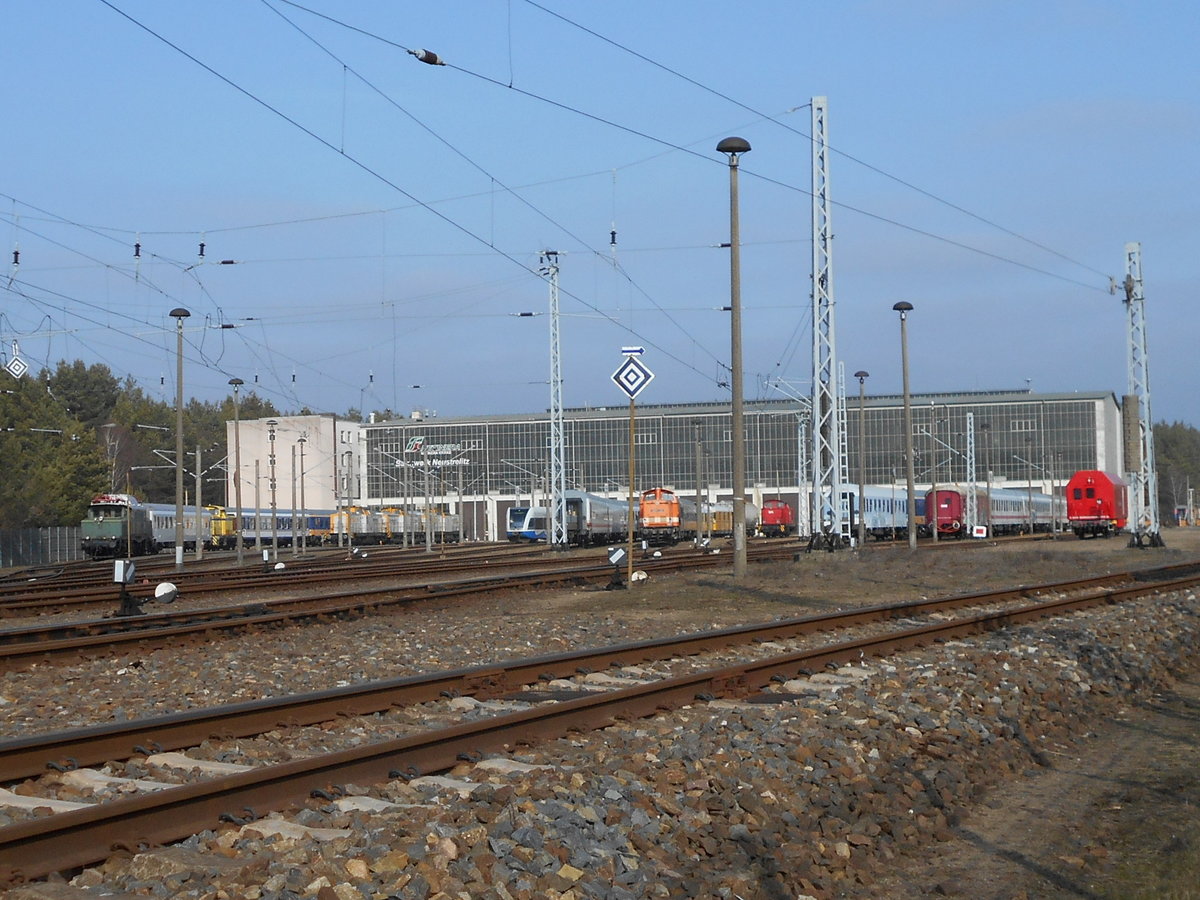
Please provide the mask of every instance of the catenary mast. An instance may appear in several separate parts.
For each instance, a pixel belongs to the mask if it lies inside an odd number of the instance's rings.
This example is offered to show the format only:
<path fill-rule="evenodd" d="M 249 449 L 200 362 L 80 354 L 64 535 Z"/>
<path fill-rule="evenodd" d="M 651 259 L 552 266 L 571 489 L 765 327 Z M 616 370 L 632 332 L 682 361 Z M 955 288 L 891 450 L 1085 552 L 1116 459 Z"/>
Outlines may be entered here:
<path fill-rule="evenodd" d="M 829 192 L 827 125 L 827 97 L 813 97 L 812 102 L 812 271 L 813 334 L 811 415 L 812 465 L 811 545 L 832 549 L 849 543 L 851 530 L 848 504 L 843 499 L 845 460 L 843 393 L 840 389 L 836 354 L 832 251 L 831 202 Z"/>
<path fill-rule="evenodd" d="M 546 250 L 541 253 L 542 271 L 549 279 L 551 390 L 550 417 L 550 493 L 549 515 L 550 521 L 549 538 L 550 546 L 557 549 L 565 549 L 568 545 L 566 499 L 565 435 L 559 331 L 559 319 L 558 252 L 551 250 Z"/>
<path fill-rule="evenodd" d="M 1140 243 L 1132 242 L 1125 245 L 1126 273 L 1123 287 L 1128 320 L 1128 394 L 1124 399 L 1126 468 L 1130 489 L 1130 519 L 1131 535 L 1130 546 L 1164 546 L 1160 529 L 1150 393 L 1148 351 L 1145 316 Z"/>

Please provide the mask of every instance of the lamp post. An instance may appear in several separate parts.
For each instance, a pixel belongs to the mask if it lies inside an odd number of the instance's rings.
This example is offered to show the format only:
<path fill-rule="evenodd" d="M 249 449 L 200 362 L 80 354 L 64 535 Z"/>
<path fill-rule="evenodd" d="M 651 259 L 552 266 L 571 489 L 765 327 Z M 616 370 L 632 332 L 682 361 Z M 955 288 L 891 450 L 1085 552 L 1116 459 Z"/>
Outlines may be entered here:
<path fill-rule="evenodd" d="M 857 524 L 858 542 L 860 547 L 865 546 L 865 523 L 864 519 L 865 501 L 865 447 L 866 443 L 865 428 L 865 381 L 869 374 L 866 370 L 861 370 L 854 373 L 859 383 L 859 476 L 858 519 Z"/>
<path fill-rule="evenodd" d="M 1027 494 L 1029 521 L 1029 533 L 1032 535 L 1035 531 L 1035 527 L 1036 523 L 1033 504 L 1033 492 L 1032 488 L 1033 472 L 1033 465 L 1032 460 L 1034 439 L 1031 437 L 1027 439 L 1027 479 L 1028 483 Z"/>
<path fill-rule="evenodd" d="M 239 407 L 239 390 L 244 380 L 235 377 L 229 380 L 229 384 L 233 387 L 234 397 L 234 432 L 235 446 L 234 479 L 236 508 L 235 539 L 238 566 L 243 563 L 244 551 L 242 528 L 242 491 L 240 473 L 240 430 Z"/>
<path fill-rule="evenodd" d="M 183 498 L 183 320 L 191 315 L 187 309 L 179 307 L 171 310 L 169 315 L 176 319 L 177 343 L 177 363 L 176 426 L 175 432 L 176 458 L 175 561 L 175 571 L 183 571 L 184 539 Z"/>
<path fill-rule="evenodd" d="M 917 546 L 916 524 L 915 517 L 916 509 L 912 414 L 909 384 L 909 371 L 906 322 L 908 313 L 913 310 L 913 305 L 905 300 L 893 304 L 893 310 L 900 313 L 900 329 L 902 360 L 903 398 L 904 408 L 908 521 L 907 525 L 908 543 L 910 550 L 915 550 Z"/>
<path fill-rule="evenodd" d="M 306 434 L 301 434 L 297 441 L 300 454 L 300 471 L 299 475 L 300 483 L 300 534 L 301 552 L 306 553 L 307 524 L 305 494 L 305 465 L 304 456 L 307 439 Z"/>
<path fill-rule="evenodd" d="M 938 421 L 936 417 L 935 403 L 930 401 L 930 425 L 929 429 L 930 445 L 930 474 L 931 488 L 930 495 L 933 500 L 933 510 L 926 508 L 926 518 L 929 523 L 932 541 L 936 544 L 939 539 L 939 515 L 937 465 Z"/>
<path fill-rule="evenodd" d="M 987 527 L 988 537 L 992 537 L 991 482 L 990 455 L 990 435 L 991 427 L 989 422 L 984 422 L 979 425 L 984 437 L 985 496 L 985 501 L 987 505 Z"/>
<path fill-rule="evenodd" d="M 732 394 L 731 417 L 734 562 L 734 579 L 739 580 L 746 576 L 747 562 L 745 498 L 745 448 L 744 443 L 740 283 L 740 234 L 738 188 L 738 165 L 740 155 L 751 150 L 750 144 L 741 137 L 727 137 L 717 145 L 716 151 L 727 154 L 730 181 L 731 361 L 731 384 Z"/>
<path fill-rule="evenodd" d="M 271 516 L 272 548 L 272 562 L 277 561 L 278 555 L 278 533 L 276 465 L 275 445 L 277 420 L 271 419 L 267 421 L 269 441 L 269 481 Z"/>

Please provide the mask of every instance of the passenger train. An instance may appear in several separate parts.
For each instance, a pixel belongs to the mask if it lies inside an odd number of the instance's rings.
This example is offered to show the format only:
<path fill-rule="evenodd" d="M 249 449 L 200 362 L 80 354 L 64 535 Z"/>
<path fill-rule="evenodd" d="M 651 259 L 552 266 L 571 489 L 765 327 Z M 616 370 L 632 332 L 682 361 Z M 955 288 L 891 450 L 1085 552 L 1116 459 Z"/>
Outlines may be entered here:
<path fill-rule="evenodd" d="M 624 539 L 628 532 L 628 501 L 611 499 L 577 490 L 568 490 L 565 494 L 567 543 L 578 545 L 608 543 Z M 510 542 L 542 542 L 548 540 L 552 524 L 547 506 L 518 506 L 508 509 L 506 535 Z"/>
<path fill-rule="evenodd" d="M 926 494 L 926 509 L 933 511 L 930 516 L 931 527 L 936 527 L 939 537 L 962 538 L 967 532 L 967 502 L 973 489 L 976 502 L 976 525 L 987 528 L 988 535 L 1006 535 L 1051 531 L 1057 523 L 1066 522 L 1066 505 L 1062 497 L 1012 488 L 992 488 L 989 492 L 986 488 L 951 484 Z"/>

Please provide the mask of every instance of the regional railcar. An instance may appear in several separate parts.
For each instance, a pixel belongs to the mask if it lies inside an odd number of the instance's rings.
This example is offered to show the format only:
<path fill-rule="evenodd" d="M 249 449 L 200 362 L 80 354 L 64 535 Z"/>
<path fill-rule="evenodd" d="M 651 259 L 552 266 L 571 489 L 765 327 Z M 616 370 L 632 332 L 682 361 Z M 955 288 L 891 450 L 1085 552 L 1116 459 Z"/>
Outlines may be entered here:
<path fill-rule="evenodd" d="M 1065 486 L 1068 527 L 1080 538 L 1116 535 L 1128 525 L 1128 485 L 1120 476 L 1096 470 L 1082 470 L 1075 473 Z"/>
<path fill-rule="evenodd" d="M 579 545 L 607 543 L 627 537 L 629 501 L 611 499 L 579 490 L 565 491 L 567 543 Z M 509 508 L 507 515 L 506 538 L 511 542 L 543 542 L 549 540 L 553 525 L 548 506 L 519 506 Z"/>
<path fill-rule="evenodd" d="M 510 542 L 543 542 L 547 540 L 547 508 L 543 506 L 523 507 L 513 507 L 508 510 L 508 525 L 506 531 L 506 536 Z"/>

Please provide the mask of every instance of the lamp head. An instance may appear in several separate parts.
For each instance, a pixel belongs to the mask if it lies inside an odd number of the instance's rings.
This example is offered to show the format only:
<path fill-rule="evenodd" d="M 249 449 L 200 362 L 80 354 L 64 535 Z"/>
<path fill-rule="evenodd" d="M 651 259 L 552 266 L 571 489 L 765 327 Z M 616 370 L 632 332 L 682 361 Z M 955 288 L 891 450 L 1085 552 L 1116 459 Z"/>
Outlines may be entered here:
<path fill-rule="evenodd" d="M 751 150 L 751 145 L 744 138 L 738 137 L 728 137 L 720 141 L 716 148 L 718 152 L 729 154 L 735 157 Z"/>

